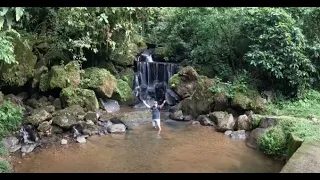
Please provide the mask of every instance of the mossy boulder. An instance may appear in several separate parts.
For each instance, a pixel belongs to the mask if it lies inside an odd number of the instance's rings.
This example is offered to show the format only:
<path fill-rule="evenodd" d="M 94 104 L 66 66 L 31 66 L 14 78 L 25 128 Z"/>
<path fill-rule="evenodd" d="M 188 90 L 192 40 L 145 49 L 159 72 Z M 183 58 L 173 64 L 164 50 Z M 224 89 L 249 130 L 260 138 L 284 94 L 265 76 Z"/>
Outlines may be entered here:
<path fill-rule="evenodd" d="M 52 66 L 49 72 L 50 73 L 41 74 L 40 79 L 39 87 L 41 91 L 46 91 L 49 89 L 61 88 L 72 87 L 77 87 L 80 83 L 80 66 L 78 62 L 76 61 L 72 61 L 70 62 L 64 66 Z"/>
<path fill-rule="evenodd" d="M 40 82 L 41 76 L 44 74 L 48 73 L 48 68 L 46 66 L 42 66 L 38 68 L 35 71 L 35 72 L 32 83 L 32 88 L 38 87 Z M 44 82 L 42 82 L 42 85 L 46 85 L 46 86 L 48 85 Z M 45 80 L 44 78 L 43 80 Z M 44 88 L 43 86 L 42 88 Z"/>
<path fill-rule="evenodd" d="M 13 39 L 14 49 L 15 59 L 18 63 L 13 64 L 9 64 L 3 63 L 1 65 L 0 71 L 0 75 L 1 81 L 2 81 L 7 85 L 12 86 L 16 86 L 20 87 L 24 85 L 29 79 L 33 77 L 34 73 L 34 68 L 36 64 L 37 58 L 33 53 L 32 50 L 32 46 L 30 45 L 28 40 L 22 37 L 19 37 L 15 34 L 10 34 L 10 35 Z"/>
<path fill-rule="evenodd" d="M 94 91 L 87 89 L 76 88 L 72 87 L 67 87 L 69 88 L 64 88 L 60 93 L 60 98 L 64 106 L 64 107 L 69 106 L 75 105 L 79 105 L 82 107 L 88 109 L 86 110 L 91 110 L 93 111 L 98 109 L 99 108 L 99 104 L 95 94 Z"/>
<path fill-rule="evenodd" d="M 181 70 L 176 74 L 169 79 L 169 86 L 183 99 L 191 96 L 195 91 L 197 87 L 198 83 L 197 83 L 199 76 L 197 72 L 190 66 L 187 66 Z"/>
<path fill-rule="evenodd" d="M 239 110 L 245 111 L 246 110 L 252 110 L 256 113 L 259 113 L 265 110 L 267 101 L 261 97 L 257 91 L 256 91 L 253 90 L 248 93 L 246 93 L 236 92 L 234 96 L 231 101 L 231 106 Z"/>
<path fill-rule="evenodd" d="M 126 82 L 121 79 L 117 79 L 117 83 L 116 86 L 112 99 L 114 99 L 118 101 L 123 104 L 129 104 L 133 103 L 134 99 L 134 95 L 132 90 L 127 82 Z"/>
<path fill-rule="evenodd" d="M 301 138 L 300 138 L 292 133 L 290 133 L 290 136 L 288 144 L 287 156 L 286 158 L 288 161 L 291 157 L 302 144 L 305 141 Z"/>
<path fill-rule="evenodd" d="M 83 74 L 81 83 L 81 87 L 87 89 L 91 89 L 95 91 L 98 96 L 111 98 L 112 95 L 116 87 L 116 79 L 108 70 L 100 68 L 92 67 L 93 68 L 89 68 L 85 69 L 85 73 Z"/>
<path fill-rule="evenodd" d="M 133 69 L 131 68 L 127 68 L 123 70 L 120 73 L 120 78 L 124 81 L 128 83 L 131 89 L 133 89 L 134 73 Z"/>
<path fill-rule="evenodd" d="M 184 115 L 192 115 L 193 117 L 197 117 L 198 115 L 205 114 L 209 113 L 211 111 L 214 104 L 214 94 L 211 90 L 211 86 L 212 87 L 216 84 L 215 80 L 208 78 L 204 76 L 200 76 L 197 78 L 199 78 L 196 84 L 196 88 L 194 92 L 191 96 L 185 99 L 178 104 L 178 109 L 182 110 Z"/>

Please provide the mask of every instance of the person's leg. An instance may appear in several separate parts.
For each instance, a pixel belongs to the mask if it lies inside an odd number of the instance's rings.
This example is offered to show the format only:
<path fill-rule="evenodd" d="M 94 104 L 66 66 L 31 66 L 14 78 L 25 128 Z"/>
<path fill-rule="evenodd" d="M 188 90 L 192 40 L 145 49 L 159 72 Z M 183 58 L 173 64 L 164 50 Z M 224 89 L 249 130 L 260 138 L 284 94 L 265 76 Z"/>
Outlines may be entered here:
<path fill-rule="evenodd" d="M 154 120 L 152 120 L 152 124 L 153 128 L 156 128 L 156 121 Z"/>
<path fill-rule="evenodd" d="M 160 119 L 157 119 L 156 122 L 159 129 L 159 134 L 161 130 Z"/>

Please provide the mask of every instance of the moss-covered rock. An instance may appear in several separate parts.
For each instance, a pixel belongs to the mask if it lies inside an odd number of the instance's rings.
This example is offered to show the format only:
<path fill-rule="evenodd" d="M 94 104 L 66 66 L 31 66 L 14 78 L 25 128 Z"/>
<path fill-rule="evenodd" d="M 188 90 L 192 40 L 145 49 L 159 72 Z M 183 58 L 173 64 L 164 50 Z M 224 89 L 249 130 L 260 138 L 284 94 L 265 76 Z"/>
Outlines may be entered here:
<path fill-rule="evenodd" d="M 43 74 L 40 76 L 40 80 L 39 87 L 41 91 L 47 91 L 48 89 L 61 88 L 65 88 L 70 86 L 73 87 L 77 87 L 80 83 L 80 66 L 78 62 L 76 61 L 72 61 L 70 62 L 64 66 L 52 66 L 49 73 Z"/>
<path fill-rule="evenodd" d="M 79 105 L 82 107 L 87 109 L 88 110 L 93 110 L 93 111 L 99 108 L 99 104 L 95 94 L 94 91 L 87 89 L 75 88 L 73 87 L 63 88 L 60 94 L 60 98 L 65 107 L 66 106 Z"/>
<path fill-rule="evenodd" d="M 93 68 L 89 68 L 85 69 L 85 73 L 83 74 L 81 83 L 81 87 L 86 89 L 90 89 L 94 90 L 97 94 L 98 96 L 111 98 L 112 95 L 116 87 L 116 79 L 108 70 L 100 68 L 92 67 Z"/>
<path fill-rule="evenodd" d="M 211 86 L 212 87 L 217 83 L 212 79 L 210 79 L 204 76 L 198 76 L 199 80 L 197 81 L 196 88 L 193 94 L 189 97 L 185 99 L 178 104 L 178 109 L 182 110 L 185 115 L 192 115 L 193 117 L 197 117 L 197 116 L 202 114 L 206 114 L 210 112 L 213 106 L 214 102 L 214 94 L 211 90 Z"/>
<path fill-rule="evenodd" d="M 127 82 L 124 81 L 118 78 L 116 87 L 114 93 L 114 94 L 112 98 L 120 102 L 120 103 L 129 104 L 133 103 L 134 97 L 132 90 Z"/>
<path fill-rule="evenodd" d="M 49 73 L 44 73 L 46 74 L 42 74 L 40 77 L 39 84 L 39 89 L 43 92 L 44 92 L 50 89 L 50 86 L 49 79 L 50 81 L 49 77 Z"/>
<path fill-rule="evenodd" d="M 16 86 L 20 87 L 24 85 L 29 79 L 33 77 L 34 73 L 34 69 L 37 59 L 37 57 L 33 54 L 32 49 L 32 48 L 26 38 L 20 37 L 16 36 L 18 35 L 12 34 L 14 46 L 14 50 L 15 58 L 18 63 L 16 64 L 4 64 L 6 63 L 1 64 L 0 75 L 2 81 L 7 85 L 12 86 Z"/>
<path fill-rule="evenodd" d="M 40 80 L 42 75 L 48 73 L 48 68 L 45 66 L 41 66 L 41 67 L 36 69 L 35 72 L 32 83 L 32 88 L 35 88 L 39 86 Z M 46 85 L 46 83 L 44 82 L 42 82 L 42 85 Z"/>
<path fill-rule="evenodd" d="M 124 69 L 124 70 L 120 72 L 120 78 L 124 81 L 128 83 L 131 89 L 133 89 L 134 73 L 133 69 L 131 68 L 128 68 Z"/>
<path fill-rule="evenodd" d="M 232 106 L 238 109 L 243 110 L 252 110 L 256 113 L 259 113 L 265 110 L 267 101 L 260 96 L 258 92 L 253 90 L 254 91 L 250 91 L 250 93 L 244 93 L 236 92 L 233 98 L 232 97 L 231 106 Z"/>
<path fill-rule="evenodd" d="M 251 99 L 242 93 L 236 92 L 233 98 L 232 97 L 231 105 L 234 107 L 239 108 L 243 110 L 247 110 L 250 109 L 252 101 Z"/>
<path fill-rule="evenodd" d="M 190 66 L 187 66 L 180 71 L 169 79 L 169 86 L 183 99 L 191 96 L 195 91 L 197 87 L 198 83 L 197 84 L 199 74 Z"/>
<path fill-rule="evenodd" d="M 300 138 L 292 133 L 290 133 L 290 136 L 288 144 L 287 157 L 286 157 L 288 161 L 291 157 L 302 144 L 305 141 L 301 138 Z"/>

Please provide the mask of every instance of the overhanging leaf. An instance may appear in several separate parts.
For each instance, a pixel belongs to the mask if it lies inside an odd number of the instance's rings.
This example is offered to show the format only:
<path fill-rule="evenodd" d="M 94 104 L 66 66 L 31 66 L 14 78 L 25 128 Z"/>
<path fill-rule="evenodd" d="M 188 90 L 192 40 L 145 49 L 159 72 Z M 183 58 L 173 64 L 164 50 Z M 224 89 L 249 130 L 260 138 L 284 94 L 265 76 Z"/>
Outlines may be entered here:
<path fill-rule="evenodd" d="M 24 12 L 24 9 L 21 7 L 16 7 L 15 9 L 16 17 L 16 21 L 19 21 L 22 16 Z"/>

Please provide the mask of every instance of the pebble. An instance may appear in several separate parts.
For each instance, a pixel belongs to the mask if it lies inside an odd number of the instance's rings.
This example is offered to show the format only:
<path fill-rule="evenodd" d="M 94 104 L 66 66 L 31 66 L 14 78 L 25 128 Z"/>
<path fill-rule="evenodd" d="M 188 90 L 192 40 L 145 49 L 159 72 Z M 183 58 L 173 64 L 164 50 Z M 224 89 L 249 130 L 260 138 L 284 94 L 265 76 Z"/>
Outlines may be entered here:
<path fill-rule="evenodd" d="M 61 145 L 66 145 L 68 143 L 66 139 L 62 139 L 61 141 Z"/>
<path fill-rule="evenodd" d="M 78 136 L 76 140 L 77 142 L 83 144 L 81 143 L 86 143 L 86 140 L 84 136 L 79 136 L 79 138 Z"/>

